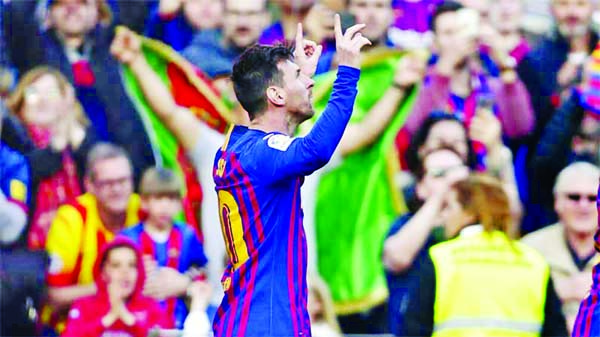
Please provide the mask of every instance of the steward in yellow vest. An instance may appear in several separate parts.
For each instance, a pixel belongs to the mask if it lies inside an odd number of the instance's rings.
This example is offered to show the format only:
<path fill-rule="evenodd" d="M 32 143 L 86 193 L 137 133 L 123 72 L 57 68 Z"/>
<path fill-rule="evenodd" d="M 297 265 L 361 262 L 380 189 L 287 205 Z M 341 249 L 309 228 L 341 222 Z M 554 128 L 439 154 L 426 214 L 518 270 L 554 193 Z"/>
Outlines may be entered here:
<path fill-rule="evenodd" d="M 567 336 L 567 331 L 559 300 L 554 290 L 549 273 L 549 267 L 542 256 L 535 250 L 509 238 L 506 234 L 511 224 L 509 204 L 501 184 L 493 178 L 480 175 L 475 175 L 456 184 L 448 195 L 445 224 L 446 236 L 455 238 L 433 246 L 429 251 L 429 255 L 421 265 L 419 286 L 411 290 L 406 317 L 404 335 L 444 337 L 450 336 L 505 337 Z"/>

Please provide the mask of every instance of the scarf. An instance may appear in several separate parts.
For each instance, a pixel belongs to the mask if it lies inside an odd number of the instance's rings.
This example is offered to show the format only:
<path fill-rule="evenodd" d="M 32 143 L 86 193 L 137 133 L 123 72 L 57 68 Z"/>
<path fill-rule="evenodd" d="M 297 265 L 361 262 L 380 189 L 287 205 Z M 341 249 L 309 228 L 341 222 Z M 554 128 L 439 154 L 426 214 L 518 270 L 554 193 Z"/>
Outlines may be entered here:
<path fill-rule="evenodd" d="M 62 164 L 59 170 L 47 177 L 40 179 L 35 196 L 35 206 L 28 235 L 28 245 L 30 249 L 44 249 L 49 228 L 58 207 L 69 200 L 82 194 L 81 186 L 78 179 L 76 166 L 72 155 L 69 149 L 65 149 L 61 154 L 62 158 Z M 47 148 L 50 143 L 51 136 L 48 130 L 32 126 L 28 126 L 28 132 L 36 148 L 41 149 Z"/>

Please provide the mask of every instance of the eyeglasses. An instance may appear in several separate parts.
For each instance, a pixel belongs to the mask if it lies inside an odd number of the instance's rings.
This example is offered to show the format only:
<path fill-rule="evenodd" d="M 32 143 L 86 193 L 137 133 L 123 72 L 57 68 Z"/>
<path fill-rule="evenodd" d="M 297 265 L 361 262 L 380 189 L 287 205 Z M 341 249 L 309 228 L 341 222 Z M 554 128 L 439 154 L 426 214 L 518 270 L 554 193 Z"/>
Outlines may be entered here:
<path fill-rule="evenodd" d="M 583 198 L 587 200 L 587 201 L 591 203 L 596 202 L 597 198 L 597 195 L 593 194 L 586 195 L 575 193 L 569 193 L 565 196 L 570 200 L 576 202 L 578 202 Z"/>

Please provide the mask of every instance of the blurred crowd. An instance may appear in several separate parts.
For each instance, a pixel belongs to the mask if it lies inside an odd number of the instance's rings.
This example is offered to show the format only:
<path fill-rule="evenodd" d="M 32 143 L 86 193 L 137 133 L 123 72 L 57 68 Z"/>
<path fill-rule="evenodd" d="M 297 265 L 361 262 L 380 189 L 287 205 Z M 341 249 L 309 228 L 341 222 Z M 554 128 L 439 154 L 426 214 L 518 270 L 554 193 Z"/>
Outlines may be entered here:
<path fill-rule="evenodd" d="M 467 334 L 476 325 L 503 335 L 566 336 L 573 328 L 579 305 L 592 285 L 592 267 L 600 261 L 593 239 L 599 224 L 596 205 L 600 166 L 600 53 L 596 1 L 582 0 L 6 0 L 0 2 L 0 335 L 99 336 L 104 334 L 209 336 L 212 318 L 223 294 L 221 276 L 237 247 L 225 247 L 218 208 L 212 173 L 215 150 L 222 145 L 229 123 L 248 124 L 248 115 L 237 102 L 229 76 L 235 59 L 253 44 L 291 44 L 301 22 L 305 37 L 323 46 L 312 93 L 317 117 L 323 110 L 330 96 L 337 66 L 333 27 L 334 13 L 341 13 L 343 27 L 365 23 L 363 34 L 373 43 L 364 53 L 353 116 L 331 162 L 304 181 L 302 199 L 309 257 L 308 302 L 314 337 L 346 334 L 388 334 L 411 336 Z M 314 120 L 302 124 L 299 136 L 310 128 Z"/>

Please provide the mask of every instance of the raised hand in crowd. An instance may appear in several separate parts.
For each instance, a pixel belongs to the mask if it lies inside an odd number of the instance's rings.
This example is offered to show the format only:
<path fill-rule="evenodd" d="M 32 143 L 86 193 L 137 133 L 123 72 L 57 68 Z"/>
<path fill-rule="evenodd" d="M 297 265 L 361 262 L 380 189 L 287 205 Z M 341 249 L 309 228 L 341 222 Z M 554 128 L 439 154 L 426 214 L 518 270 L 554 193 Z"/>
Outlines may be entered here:
<path fill-rule="evenodd" d="M 137 34 L 125 27 L 118 27 L 116 30 L 115 35 L 110 48 L 110 52 L 112 56 L 125 65 L 132 66 L 134 62 L 141 59 L 141 38 Z"/>
<path fill-rule="evenodd" d="M 427 63 L 426 57 L 415 52 L 408 54 L 401 59 L 398 64 L 396 70 L 394 77 L 394 84 L 398 87 L 407 89 L 414 85 L 418 84 L 424 79 Z"/>
<path fill-rule="evenodd" d="M 502 127 L 499 120 L 490 109 L 479 108 L 471 121 L 469 129 L 469 136 L 471 140 L 480 142 L 484 144 L 488 153 L 494 152 L 503 146 L 502 139 Z"/>
<path fill-rule="evenodd" d="M 82 124 L 77 118 L 77 114 L 74 113 L 75 109 L 75 94 L 72 87 L 66 88 L 65 96 L 62 102 L 62 110 L 63 112 L 59 119 L 53 124 L 51 130 L 52 134 L 51 143 L 51 147 L 56 151 L 61 151 L 68 147 L 76 150 L 81 145 L 86 135 L 85 127 Z"/>
<path fill-rule="evenodd" d="M 560 87 L 565 87 L 575 83 L 577 79 L 578 74 L 588 55 L 588 41 L 587 36 L 583 35 L 581 36 L 573 36 L 570 42 L 570 51 L 568 55 L 567 60 L 561 67 L 557 74 L 557 81 Z"/>

